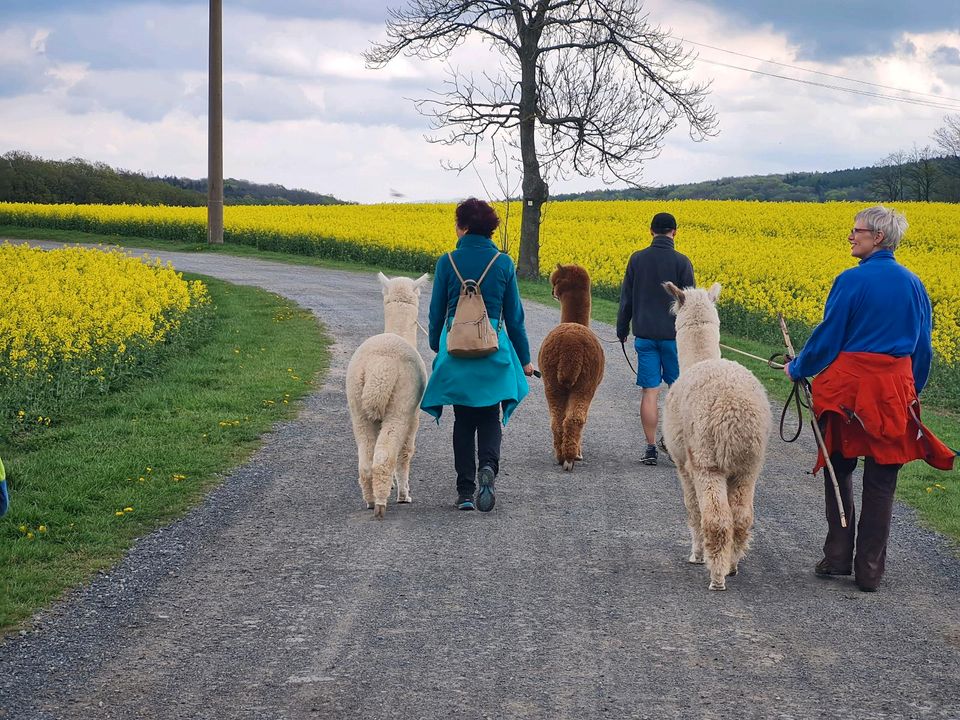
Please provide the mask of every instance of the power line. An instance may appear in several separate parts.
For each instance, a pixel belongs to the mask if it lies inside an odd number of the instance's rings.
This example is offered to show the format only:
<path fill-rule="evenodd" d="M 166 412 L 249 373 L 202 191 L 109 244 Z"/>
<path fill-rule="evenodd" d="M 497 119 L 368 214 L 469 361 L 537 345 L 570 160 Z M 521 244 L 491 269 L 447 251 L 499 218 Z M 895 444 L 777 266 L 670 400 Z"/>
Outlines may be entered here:
<path fill-rule="evenodd" d="M 917 99 L 901 97 L 852 88 L 801 79 L 734 65 L 712 60 L 698 58 L 698 61 L 770 77 L 787 80 L 792 82 L 845 92 L 857 95 L 871 97 L 920 106 L 960 112 L 960 105 L 950 105 Z"/>
<path fill-rule="evenodd" d="M 814 74 L 894 91 L 934 98 L 941 101 L 956 102 L 960 103 L 960 99 L 929 93 L 925 93 L 871 82 L 845 76 L 811 69 L 800 66 L 762 58 L 690 40 L 682 40 L 682 42 L 754 60 Z"/>

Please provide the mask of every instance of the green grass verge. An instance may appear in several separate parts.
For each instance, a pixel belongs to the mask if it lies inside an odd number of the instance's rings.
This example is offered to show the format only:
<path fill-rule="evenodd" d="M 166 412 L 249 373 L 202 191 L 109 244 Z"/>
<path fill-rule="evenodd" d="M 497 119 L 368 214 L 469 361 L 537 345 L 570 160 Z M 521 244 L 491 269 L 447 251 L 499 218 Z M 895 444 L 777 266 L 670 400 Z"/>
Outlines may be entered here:
<path fill-rule="evenodd" d="M 280 419 L 293 416 L 298 400 L 310 391 L 328 365 L 328 340 L 312 314 L 275 295 L 201 276 L 208 285 L 216 310 L 204 342 L 165 359 L 151 377 L 129 380 L 121 389 L 69 405 L 48 427 L 26 428 L 0 440 L 0 456 L 6 464 L 12 509 L 0 522 L 0 633 L 8 631 L 69 588 L 85 582 L 96 570 L 113 565 L 136 538 L 173 520 L 198 502 L 228 469 L 241 463 L 260 445 L 259 437 Z"/>
<path fill-rule="evenodd" d="M 78 232 L 9 226 L 0 226 L 0 237 L 112 244 L 166 250 L 208 252 L 297 264 L 364 272 L 378 269 L 389 275 L 417 276 L 421 273 L 350 262 L 261 250 L 246 245 L 226 244 L 220 246 L 192 243 L 180 243 L 151 239 L 88 234 Z M 943 474 L 918 461 L 910 464 L 901 473 L 897 496 L 917 509 L 923 522 L 960 543 L 960 478 L 957 471 Z M 934 406 L 927 397 L 923 418 L 931 429 L 952 447 L 960 447 L 960 417 L 951 406 Z M 725 351 L 725 356 L 742 363 L 754 372 L 764 385 L 771 398 L 784 402 L 790 387 L 781 371 L 768 368 L 761 363 Z M 744 337 L 723 333 L 721 339 L 723 343 L 761 357 L 783 349 L 777 345 L 757 342 Z M 548 282 L 520 281 L 520 289 L 524 299 L 556 307 Z M 598 321 L 615 324 L 618 304 L 608 298 L 594 296 L 592 316 Z M 797 468 L 798 477 L 811 468 L 815 459 L 811 456 L 809 467 Z M 933 367 L 933 374 L 939 373 L 943 368 Z"/>

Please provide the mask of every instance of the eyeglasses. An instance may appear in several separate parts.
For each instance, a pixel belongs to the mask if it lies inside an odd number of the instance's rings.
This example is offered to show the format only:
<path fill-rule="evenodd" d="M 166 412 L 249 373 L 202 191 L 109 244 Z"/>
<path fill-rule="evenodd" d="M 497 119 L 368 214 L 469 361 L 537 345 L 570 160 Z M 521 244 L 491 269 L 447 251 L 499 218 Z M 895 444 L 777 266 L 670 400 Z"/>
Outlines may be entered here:
<path fill-rule="evenodd" d="M 851 232 L 851 234 L 855 234 L 858 232 L 877 232 L 877 231 L 867 228 L 858 228 L 854 227 Z"/>

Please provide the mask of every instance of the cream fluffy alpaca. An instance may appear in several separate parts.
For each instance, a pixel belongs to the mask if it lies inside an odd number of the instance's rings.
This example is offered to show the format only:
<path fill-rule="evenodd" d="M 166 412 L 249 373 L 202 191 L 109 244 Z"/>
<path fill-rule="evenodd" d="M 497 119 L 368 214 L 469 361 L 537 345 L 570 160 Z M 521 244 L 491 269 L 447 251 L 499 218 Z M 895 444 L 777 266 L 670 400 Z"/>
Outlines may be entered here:
<path fill-rule="evenodd" d="M 360 487 L 368 508 L 374 508 L 374 518 L 383 519 L 393 482 L 397 483 L 397 503 L 410 503 L 409 472 L 419 421 L 419 406 L 426 384 L 426 367 L 417 349 L 417 321 L 421 286 L 429 279 L 426 273 L 415 281 L 404 277 L 389 279 L 378 273 L 383 292 L 385 332 L 367 339 L 356 350 L 347 367 L 346 392 L 358 453 Z"/>
<path fill-rule="evenodd" d="M 715 306 L 721 287 L 717 282 L 708 290 L 689 288 L 681 290 L 670 282 L 663 285 L 674 298 L 680 375 L 667 394 L 664 410 L 663 427 L 665 443 L 675 463 L 682 487 L 692 542 L 690 563 L 706 563 L 710 571 L 710 590 L 725 590 L 725 576 L 736 574 L 739 561 L 748 548 L 754 516 L 754 490 L 763 463 L 772 420 L 766 392 L 755 376 L 740 364 L 720 358 L 719 318 Z"/>

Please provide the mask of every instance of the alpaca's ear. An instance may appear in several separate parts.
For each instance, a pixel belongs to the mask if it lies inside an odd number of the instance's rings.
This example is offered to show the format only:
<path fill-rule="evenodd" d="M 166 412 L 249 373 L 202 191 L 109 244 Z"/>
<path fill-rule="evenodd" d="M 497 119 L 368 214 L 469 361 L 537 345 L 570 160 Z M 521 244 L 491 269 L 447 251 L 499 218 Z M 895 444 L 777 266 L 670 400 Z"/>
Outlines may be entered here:
<path fill-rule="evenodd" d="M 377 275 L 379 281 L 383 289 L 385 292 L 388 286 L 389 280 L 382 272 L 378 272 Z"/>
<path fill-rule="evenodd" d="M 721 290 L 721 286 L 719 283 L 715 282 L 709 289 L 707 293 L 708 297 L 712 303 L 716 303 L 716 302 L 720 295 Z"/>
<path fill-rule="evenodd" d="M 563 269 L 563 265 L 562 264 L 558 262 L 557 264 L 557 268 L 558 270 L 562 270 Z"/>
<path fill-rule="evenodd" d="M 682 305 L 685 299 L 683 291 L 671 282 L 668 281 L 663 283 L 663 287 L 667 293 L 676 299 L 678 305 Z"/>
<path fill-rule="evenodd" d="M 425 273 L 414 281 L 414 287 L 417 292 L 419 292 L 423 285 L 429 281 L 429 274 Z"/>

